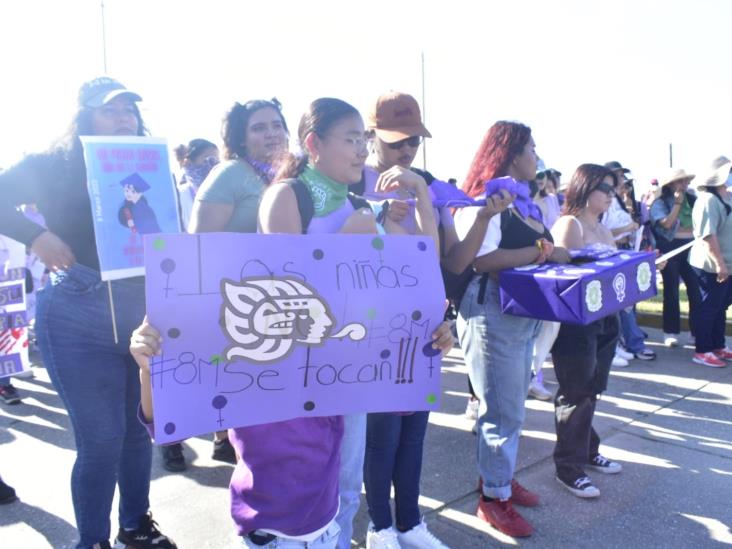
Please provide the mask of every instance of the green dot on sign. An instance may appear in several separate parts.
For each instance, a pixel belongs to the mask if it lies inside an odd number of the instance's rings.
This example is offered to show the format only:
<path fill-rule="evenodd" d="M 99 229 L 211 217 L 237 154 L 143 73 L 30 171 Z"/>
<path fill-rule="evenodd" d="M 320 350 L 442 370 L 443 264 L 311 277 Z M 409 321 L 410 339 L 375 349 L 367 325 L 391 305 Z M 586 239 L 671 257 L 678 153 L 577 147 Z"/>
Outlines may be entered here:
<path fill-rule="evenodd" d="M 374 319 L 376 316 L 376 310 L 373 308 L 369 308 L 367 311 L 367 318 L 372 319 Z"/>
<path fill-rule="evenodd" d="M 377 237 L 375 237 L 372 241 L 372 247 L 377 250 L 382 250 L 384 247 L 384 242 L 381 238 Z"/>
<path fill-rule="evenodd" d="M 426 398 L 427 402 L 431 404 L 435 403 L 437 399 L 435 394 L 428 394 Z"/>
<path fill-rule="evenodd" d="M 154 249 L 160 251 L 164 250 L 165 246 L 165 240 L 161 238 L 159 238 L 154 240 L 153 245 Z"/>
<path fill-rule="evenodd" d="M 222 361 L 222 357 L 220 355 L 216 354 L 214 355 L 212 355 L 209 361 L 212 364 L 217 365 Z"/>

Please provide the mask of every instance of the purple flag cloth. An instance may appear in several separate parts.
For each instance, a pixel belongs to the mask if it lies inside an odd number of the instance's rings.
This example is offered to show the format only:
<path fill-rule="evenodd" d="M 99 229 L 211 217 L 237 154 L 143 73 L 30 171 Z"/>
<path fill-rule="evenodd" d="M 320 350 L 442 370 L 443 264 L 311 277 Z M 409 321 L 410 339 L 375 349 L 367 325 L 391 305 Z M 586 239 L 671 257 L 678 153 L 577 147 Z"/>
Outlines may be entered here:
<path fill-rule="evenodd" d="M 477 200 L 472 198 L 456 186 L 440 180 L 435 179 L 429 186 L 432 196 L 433 205 L 438 208 L 443 207 L 455 207 L 478 206 L 485 205 L 485 200 Z"/>
<path fill-rule="evenodd" d="M 542 223 L 543 223 L 543 217 L 540 209 L 533 201 L 530 195 L 530 190 L 528 184 L 523 182 L 518 181 L 509 176 L 505 176 L 487 181 L 485 187 L 485 193 L 487 198 L 502 191 L 500 190 L 505 190 L 516 197 L 513 203 L 514 206 L 524 218 L 530 217 Z"/>

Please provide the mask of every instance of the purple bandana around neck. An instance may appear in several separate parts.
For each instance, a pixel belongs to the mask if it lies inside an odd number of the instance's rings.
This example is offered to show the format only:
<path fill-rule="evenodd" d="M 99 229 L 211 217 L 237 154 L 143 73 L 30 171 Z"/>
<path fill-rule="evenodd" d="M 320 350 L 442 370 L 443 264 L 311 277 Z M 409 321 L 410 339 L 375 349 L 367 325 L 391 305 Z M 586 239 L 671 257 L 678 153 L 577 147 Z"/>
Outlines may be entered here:
<path fill-rule="evenodd" d="M 246 162 L 250 164 L 250 165 L 260 177 L 262 177 L 267 183 L 271 183 L 277 173 L 272 164 L 255 160 L 249 157 L 245 157 Z"/>
<path fill-rule="evenodd" d="M 505 176 L 487 181 L 485 185 L 485 193 L 487 198 L 502 191 L 500 190 L 505 190 L 516 197 L 513 203 L 514 206 L 524 218 L 530 217 L 542 223 L 543 223 L 543 217 L 540 209 L 532 200 L 528 183 L 518 181 L 509 176 Z"/>

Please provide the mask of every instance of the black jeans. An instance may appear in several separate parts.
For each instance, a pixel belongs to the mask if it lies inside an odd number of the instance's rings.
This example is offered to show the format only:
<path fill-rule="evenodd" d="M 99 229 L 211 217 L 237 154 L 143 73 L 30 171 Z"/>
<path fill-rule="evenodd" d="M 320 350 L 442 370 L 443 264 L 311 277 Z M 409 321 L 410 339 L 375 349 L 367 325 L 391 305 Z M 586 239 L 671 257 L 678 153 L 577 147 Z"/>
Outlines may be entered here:
<path fill-rule="evenodd" d="M 679 334 L 681 330 L 680 321 L 679 288 L 680 280 L 683 280 L 686 287 L 689 303 L 689 322 L 691 334 L 695 336 L 694 325 L 694 319 L 701 297 L 697 278 L 688 262 L 688 249 L 670 259 L 665 268 L 661 271 L 663 283 L 663 332 L 669 334 Z M 671 242 L 658 238 L 658 244 L 660 253 L 666 253 L 688 242 L 688 239 L 675 239 Z"/>
<path fill-rule="evenodd" d="M 616 315 L 611 315 L 584 326 L 562 323 L 552 351 L 555 372 L 559 387 L 555 399 L 555 422 L 557 441 L 553 455 L 557 474 L 564 481 L 571 482 L 584 475 L 584 466 L 599 453 L 600 438 L 592 426 L 597 396 L 606 389 L 619 332 L 619 323 Z"/>
<path fill-rule="evenodd" d="M 697 268 L 691 267 L 698 281 L 700 293 L 700 303 L 694 319 L 695 324 L 694 329 L 696 337 L 696 353 L 705 353 L 725 348 L 726 310 L 732 302 L 732 282 L 729 278 L 722 283 L 717 282 L 717 275 Z"/>

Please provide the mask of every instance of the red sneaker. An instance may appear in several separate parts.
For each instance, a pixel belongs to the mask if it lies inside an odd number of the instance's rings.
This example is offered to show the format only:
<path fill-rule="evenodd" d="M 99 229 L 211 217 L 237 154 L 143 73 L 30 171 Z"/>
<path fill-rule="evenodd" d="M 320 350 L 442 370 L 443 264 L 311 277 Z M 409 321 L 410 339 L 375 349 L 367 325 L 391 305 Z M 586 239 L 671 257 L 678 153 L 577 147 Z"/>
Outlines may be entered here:
<path fill-rule="evenodd" d="M 511 486 L 512 494 L 510 500 L 513 504 L 515 504 L 526 507 L 535 507 L 539 505 L 540 498 L 539 498 L 538 494 L 531 492 L 514 479 L 511 482 Z"/>
<path fill-rule="evenodd" d="M 513 507 L 510 501 L 493 500 L 489 502 L 484 501 L 480 496 L 478 508 L 476 514 L 479 518 L 485 521 L 504 534 L 514 537 L 529 537 L 533 532 L 533 528 Z"/>
<path fill-rule="evenodd" d="M 713 351 L 714 355 L 718 358 L 722 360 L 732 361 L 732 350 L 729 349 L 725 347 L 725 348 Z"/>
<path fill-rule="evenodd" d="M 725 367 L 726 363 L 718 358 L 713 352 L 709 352 L 705 353 L 695 353 L 693 356 L 692 361 L 696 363 L 711 367 L 717 367 L 715 368 Z"/>

